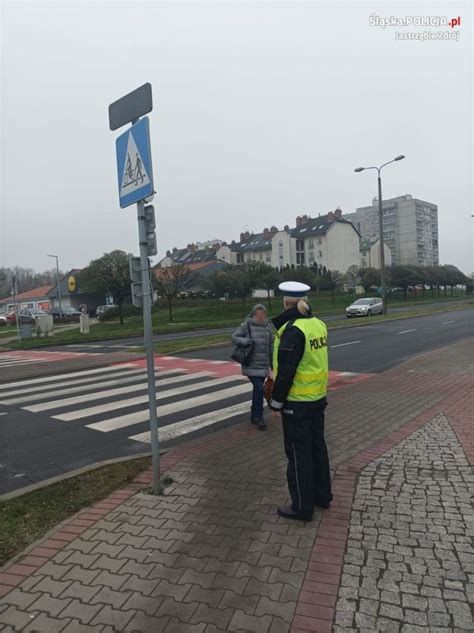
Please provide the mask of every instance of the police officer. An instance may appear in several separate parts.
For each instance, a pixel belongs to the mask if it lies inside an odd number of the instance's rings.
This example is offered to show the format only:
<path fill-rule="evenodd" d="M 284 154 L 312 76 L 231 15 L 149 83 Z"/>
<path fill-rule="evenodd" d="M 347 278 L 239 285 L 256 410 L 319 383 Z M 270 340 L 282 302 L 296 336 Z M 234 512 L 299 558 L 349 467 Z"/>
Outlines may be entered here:
<path fill-rule="evenodd" d="M 327 329 L 322 321 L 313 316 L 306 296 L 309 286 L 298 282 L 283 282 L 278 287 L 283 292 L 285 312 L 272 320 L 277 332 L 275 339 L 273 364 L 275 379 L 270 407 L 276 417 L 282 416 L 285 452 L 288 460 L 287 473 L 288 486 L 292 502 L 290 506 L 278 508 L 278 514 L 286 518 L 306 521 L 312 519 L 314 506 L 328 508 L 332 499 L 328 454 L 324 437 L 324 412 L 327 403 L 326 398 L 328 375 Z"/>

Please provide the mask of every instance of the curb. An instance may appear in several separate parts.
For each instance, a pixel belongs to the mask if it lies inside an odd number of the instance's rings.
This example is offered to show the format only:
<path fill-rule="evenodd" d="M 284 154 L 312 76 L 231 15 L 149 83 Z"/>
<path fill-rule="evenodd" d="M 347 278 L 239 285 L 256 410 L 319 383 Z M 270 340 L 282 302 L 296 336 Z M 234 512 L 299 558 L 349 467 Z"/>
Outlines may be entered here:
<path fill-rule="evenodd" d="M 465 387 L 460 387 L 441 402 L 431 407 L 404 425 L 368 447 L 338 467 L 332 481 L 332 488 L 337 501 L 331 504 L 331 509 L 323 511 L 316 535 L 307 569 L 297 603 L 290 633 L 331 633 L 335 621 L 336 607 L 349 531 L 352 506 L 360 474 L 366 466 L 383 455 L 430 421 L 437 415 L 448 412 L 461 403 L 461 410 L 456 412 L 462 416 L 466 413 L 466 421 L 459 425 L 448 419 L 465 453 L 468 463 L 474 466 L 474 438 L 463 427 L 470 428 L 469 416 L 470 406 L 464 405 L 462 396 L 466 396 Z"/>
<path fill-rule="evenodd" d="M 6 501 L 10 500 L 46 487 L 75 477 L 102 467 L 128 461 L 132 461 L 146 457 L 152 457 L 151 450 L 147 452 L 114 458 L 93 463 L 71 471 L 55 476 L 40 482 L 34 483 L 22 488 L 0 495 L 0 503 Z M 168 450 L 160 450 L 160 456 L 166 454 Z"/>

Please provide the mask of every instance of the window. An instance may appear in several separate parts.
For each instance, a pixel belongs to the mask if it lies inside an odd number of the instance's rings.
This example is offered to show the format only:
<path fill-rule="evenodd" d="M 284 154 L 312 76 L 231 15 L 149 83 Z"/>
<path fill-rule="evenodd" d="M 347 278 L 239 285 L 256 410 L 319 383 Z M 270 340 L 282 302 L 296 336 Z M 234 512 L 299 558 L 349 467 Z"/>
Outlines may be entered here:
<path fill-rule="evenodd" d="M 297 239 L 296 242 L 296 251 L 299 252 L 304 252 L 304 240 L 300 239 Z"/>
<path fill-rule="evenodd" d="M 322 244 L 322 239 L 320 238 L 318 238 L 318 244 Z"/>
<path fill-rule="evenodd" d="M 321 259 L 323 255 L 322 251 L 319 251 L 318 254 Z"/>
<path fill-rule="evenodd" d="M 309 249 L 312 250 L 314 249 L 314 242 L 313 238 L 310 238 L 309 241 Z"/>
<path fill-rule="evenodd" d="M 270 262 L 271 260 L 271 251 L 267 251 L 266 254 L 266 262 Z"/>
<path fill-rule="evenodd" d="M 296 255 L 296 261 L 297 265 L 299 265 L 303 266 L 305 263 L 305 256 L 304 252 L 297 252 Z"/>
<path fill-rule="evenodd" d="M 237 253 L 236 260 L 237 264 L 239 264 L 243 263 L 243 254 L 241 253 Z"/>
<path fill-rule="evenodd" d="M 283 255 L 283 244 L 280 240 L 279 245 L 279 258 L 281 264 L 283 261 L 284 256 Z"/>
<path fill-rule="evenodd" d="M 312 264 L 313 264 L 315 260 L 314 255 L 313 251 L 312 253 L 311 251 L 309 254 L 309 263 Z"/>

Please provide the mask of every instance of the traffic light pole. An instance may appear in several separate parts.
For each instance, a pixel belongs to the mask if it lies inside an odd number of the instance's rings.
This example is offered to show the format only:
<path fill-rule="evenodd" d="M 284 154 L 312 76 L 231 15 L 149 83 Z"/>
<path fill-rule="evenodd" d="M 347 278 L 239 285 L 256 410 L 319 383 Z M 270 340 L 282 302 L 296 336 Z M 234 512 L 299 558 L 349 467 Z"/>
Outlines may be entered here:
<path fill-rule="evenodd" d="M 157 414 L 155 373 L 151 308 L 152 304 L 152 291 L 148 257 L 145 206 L 145 202 L 142 200 L 137 203 L 137 212 L 139 235 L 140 261 L 143 301 L 144 342 L 146 354 L 149 402 L 151 443 L 152 455 L 153 485 L 154 494 L 161 494 L 162 490 L 161 484 L 159 444 Z"/>

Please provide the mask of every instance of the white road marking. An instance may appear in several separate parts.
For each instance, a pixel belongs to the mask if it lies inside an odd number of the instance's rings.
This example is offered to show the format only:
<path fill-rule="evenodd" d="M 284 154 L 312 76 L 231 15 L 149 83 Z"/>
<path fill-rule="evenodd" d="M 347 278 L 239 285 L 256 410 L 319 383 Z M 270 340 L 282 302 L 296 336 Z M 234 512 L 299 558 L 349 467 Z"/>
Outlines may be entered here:
<path fill-rule="evenodd" d="M 19 359 L 15 360 L 12 360 L 0 362 L 0 367 L 11 367 L 28 364 L 34 363 L 45 362 L 48 360 L 46 359 Z"/>
<path fill-rule="evenodd" d="M 63 394 L 72 393 L 79 391 L 84 391 L 92 387 L 88 384 L 92 382 L 102 387 L 107 386 L 116 385 L 136 380 L 142 375 L 146 375 L 146 370 L 140 369 L 134 369 L 103 376 L 107 381 L 99 380 L 97 376 L 86 378 L 73 379 L 73 380 L 44 385 L 38 385 L 21 389 L 17 388 L 11 391 L 4 392 L 0 393 L 0 398 L 6 398 L 14 396 L 21 396 L 25 397 L 31 394 L 37 394 L 31 399 L 44 397 L 40 392 L 52 389 L 58 389 L 57 393 L 52 390 L 51 394 L 59 393 Z M 79 387 L 70 387 L 70 385 L 79 385 Z M 126 377 L 119 380 L 118 377 Z M 1 399 L 0 403 L 4 403 Z M 65 387 L 62 389 L 58 388 Z"/>
<path fill-rule="evenodd" d="M 452 320 L 444 322 L 443 321 L 442 325 L 454 323 L 456 322 L 455 320 Z"/>
<path fill-rule="evenodd" d="M 351 345 L 361 343 L 361 341 L 359 340 L 357 341 L 355 341 L 344 343 L 334 345 L 330 345 L 330 348 L 335 348 L 343 346 Z"/>
<path fill-rule="evenodd" d="M 77 393 L 94 389 L 94 385 L 86 385 L 65 389 L 61 389 L 44 394 L 35 393 L 14 398 L 8 398 L 0 400 L 0 404 L 11 405 L 32 402 L 46 398 L 60 397 L 66 394 Z M 116 394 L 125 393 L 136 390 L 138 391 L 146 388 L 146 382 L 139 383 L 126 387 L 117 388 L 109 391 L 90 393 L 80 397 L 83 400 L 76 400 L 78 402 L 96 399 L 95 393 L 109 393 L 113 395 L 112 391 L 116 391 Z M 103 382 L 97 381 L 96 385 L 98 389 L 103 387 L 130 381 L 140 379 L 140 375 L 128 379 L 124 379 L 120 381 L 107 381 Z M 160 372 L 160 375 L 166 375 L 173 372 Z"/>
<path fill-rule="evenodd" d="M 221 360 L 212 360 L 207 362 L 214 364 L 225 364 L 229 361 Z"/>
<path fill-rule="evenodd" d="M 7 412 L 0 412 L 0 416 L 8 415 L 7 414 Z"/>
<path fill-rule="evenodd" d="M 75 372 L 73 374 L 69 373 L 64 373 L 53 376 L 49 376 L 40 378 L 10 382 L 0 385 L 0 392 L 3 390 L 8 389 L 14 386 L 21 386 L 31 384 L 36 384 L 55 381 L 59 380 L 63 380 L 69 376 L 73 375 L 75 377 L 85 375 L 90 375 L 112 371 L 118 371 L 127 368 L 137 368 L 133 362 L 128 364 L 124 364 L 98 368 L 94 369 Z"/>
<path fill-rule="evenodd" d="M 202 362 L 203 359 L 197 358 L 188 358 L 183 360 L 186 360 L 188 362 L 194 362 L 192 363 L 198 362 Z"/>
<path fill-rule="evenodd" d="M 224 399 L 247 393 L 252 390 L 252 385 L 246 382 L 244 384 L 235 386 L 218 392 L 214 391 L 210 393 L 192 398 L 183 400 L 165 405 L 157 408 L 158 418 L 163 417 L 177 412 L 212 403 L 215 403 L 220 395 Z M 108 432 L 117 429 L 143 422 L 149 421 L 149 412 L 146 410 L 102 421 L 88 426 L 90 428 L 104 432 Z M 233 377 L 234 381 L 237 378 Z"/>
<path fill-rule="evenodd" d="M 50 410 L 82 403 L 116 396 L 120 396 L 128 393 L 144 391 L 148 391 L 148 385 L 146 381 L 129 386 L 90 393 L 63 399 L 54 400 L 25 407 L 22 407 L 26 410 L 33 412 L 46 411 Z M 186 375 L 173 376 L 175 377 L 162 380 L 160 379 L 156 381 L 156 385 L 162 385 L 173 384 L 177 382 L 191 379 Z M 171 373 L 175 373 L 175 371 L 161 372 L 160 376 L 164 376 Z"/>
<path fill-rule="evenodd" d="M 399 334 L 404 334 L 409 333 L 417 330 L 415 329 L 409 329 L 407 330 L 401 331 L 397 333 L 397 334 L 401 335 Z"/>
<path fill-rule="evenodd" d="M 53 416 L 56 419 L 67 421 L 82 419 L 88 417 L 99 414 L 141 404 L 148 403 L 149 397 L 148 392 L 143 395 L 131 398 L 119 400 L 109 403 L 98 404 L 84 409 L 80 409 Z M 195 384 L 187 385 L 182 385 L 181 382 L 190 380 L 195 377 L 210 377 L 211 375 L 206 372 L 202 373 L 171 378 L 157 383 L 158 391 L 156 398 L 160 400 L 176 395 L 181 395 L 183 391 L 190 392 L 209 386 L 209 381 L 200 382 Z M 175 384 L 180 381 L 179 387 L 161 392 L 158 388 L 172 384 Z M 141 391 L 147 390 L 147 384 L 144 382 L 144 387 Z M 98 399 L 105 397 L 103 393 L 98 395 Z M 65 406 L 64 402 L 59 406 Z"/>
<path fill-rule="evenodd" d="M 235 416 L 249 412 L 249 402 L 245 402 L 207 413 L 190 418 L 183 421 L 170 424 L 159 429 L 159 435 L 160 441 L 170 440 L 175 438 L 214 424 Z M 150 443 L 150 432 L 148 431 L 128 438 L 130 439 L 146 443 Z"/>

